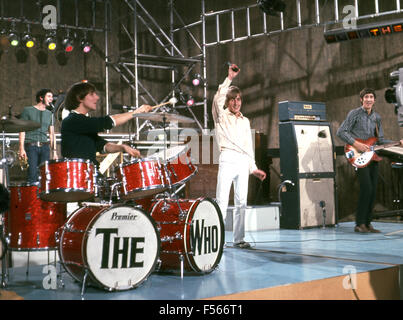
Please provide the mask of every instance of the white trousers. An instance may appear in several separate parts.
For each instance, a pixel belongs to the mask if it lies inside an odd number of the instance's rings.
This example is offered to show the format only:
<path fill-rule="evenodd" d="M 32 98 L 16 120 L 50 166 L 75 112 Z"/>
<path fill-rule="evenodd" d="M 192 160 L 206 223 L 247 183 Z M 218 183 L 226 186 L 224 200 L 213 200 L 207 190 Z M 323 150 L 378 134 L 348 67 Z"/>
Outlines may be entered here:
<path fill-rule="evenodd" d="M 225 150 L 221 152 L 219 159 L 219 168 L 217 181 L 216 198 L 224 220 L 224 222 L 226 218 L 230 191 L 232 183 L 234 183 L 234 201 L 235 209 L 233 213 L 233 242 L 238 243 L 244 240 L 245 230 L 245 211 L 247 203 L 249 172 L 249 160 L 247 156 L 238 152 L 230 150 Z"/>

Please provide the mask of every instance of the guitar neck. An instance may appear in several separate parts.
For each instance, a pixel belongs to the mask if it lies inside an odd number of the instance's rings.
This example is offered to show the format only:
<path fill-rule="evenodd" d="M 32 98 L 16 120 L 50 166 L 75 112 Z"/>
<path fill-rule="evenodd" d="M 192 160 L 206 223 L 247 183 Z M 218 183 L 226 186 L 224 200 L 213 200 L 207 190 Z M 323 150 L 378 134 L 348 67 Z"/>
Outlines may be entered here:
<path fill-rule="evenodd" d="M 400 141 L 395 141 L 397 142 L 388 143 L 390 144 L 385 144 L 377 146 L 374 146 L 374 151 L 390 147 L 400 145 Z"/>

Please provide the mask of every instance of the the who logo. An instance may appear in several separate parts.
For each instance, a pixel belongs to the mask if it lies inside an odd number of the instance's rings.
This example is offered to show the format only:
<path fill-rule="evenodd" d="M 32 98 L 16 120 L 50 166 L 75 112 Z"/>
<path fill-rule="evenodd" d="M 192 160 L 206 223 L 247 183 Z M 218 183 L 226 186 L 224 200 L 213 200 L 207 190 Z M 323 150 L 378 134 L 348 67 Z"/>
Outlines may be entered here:
<path fill-rule="evenodd" d="M 57 10 L 55 6 L 51 5 L 47 5 L 43 7 L 42 12 L 44 16 L 42 21 L 42 25 L 44 29 L 49 30 L 56 30 L 57 26 Z"/>

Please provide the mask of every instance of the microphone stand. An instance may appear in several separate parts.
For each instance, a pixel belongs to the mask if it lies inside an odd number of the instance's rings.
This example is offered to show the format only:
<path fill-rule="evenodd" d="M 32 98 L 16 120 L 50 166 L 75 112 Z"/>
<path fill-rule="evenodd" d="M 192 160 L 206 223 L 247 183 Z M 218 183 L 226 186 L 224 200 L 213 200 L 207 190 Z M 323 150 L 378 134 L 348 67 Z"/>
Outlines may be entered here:
<path fill-rule="evenodd" d="M 52 112 L 51 121 L 51 125 L 53 128 L 52 137 L 51 141 L 53 141 L 53 142 L 51 146 L 51 159 L 54 160 L 53 157 L 54 153 L 57 152 L 56 144 L 55 127 L 55 115 L 54 115 L 56 110 L 55 106 L 50 101 L 49 105 L 51 109 L 52 110 L 47 109 Z"/>

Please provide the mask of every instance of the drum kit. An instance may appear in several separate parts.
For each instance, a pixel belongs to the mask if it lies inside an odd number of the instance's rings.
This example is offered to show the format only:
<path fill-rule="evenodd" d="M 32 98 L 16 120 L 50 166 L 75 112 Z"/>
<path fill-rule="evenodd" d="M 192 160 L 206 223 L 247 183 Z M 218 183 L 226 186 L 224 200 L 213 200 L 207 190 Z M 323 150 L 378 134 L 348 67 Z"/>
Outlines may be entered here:
<path fill-rule="evenodd" d="M 61 265 L 70 276 L 82 284 L 81 293 L 89 285 L 109 291 L 129 290 L 138 287 L 154 272 L 180 273 L 182 278 L 185 272 L 201 274 L 209 273 L 216 269 L 221 259 L 225 236 L 223 219 L 218 206 L 213 199 L 202 197 L 195 199 L 182 199 L 177 196 L 178 190 L 197 173 L 197 167 L 192 163 L 189 146 L 185 144 L 168 148 L 165 140 L 163 150 L 148 157 L 124 162 L 112 168 L 112 177 L 103 177 L 95 165 L 88 160 L 66 158 L 46 161 L 39 165 L 39 182 L 34 184 L 10 185 L 10 209 L 4 213 L 2 226 L 6 247 L 11 251 L 57 250 Z M 37 126 L 29 121 L 1 119 L 0 128 L 3 132 L 3 156 L 4 152 L 4 132 L 16 132 L 33 130 Z M 163 112 L 136 115 L 140 118 L 163 122 L 165 126 L 167 120 L 190 123 L 192 119 L 178 115 Z M 70 202 L 78 202 L 78 209 L 67 215 L 66 205 Z M 2 285 L 6 285 L 7 271 L 6 260 L 3 256 Z"/>

